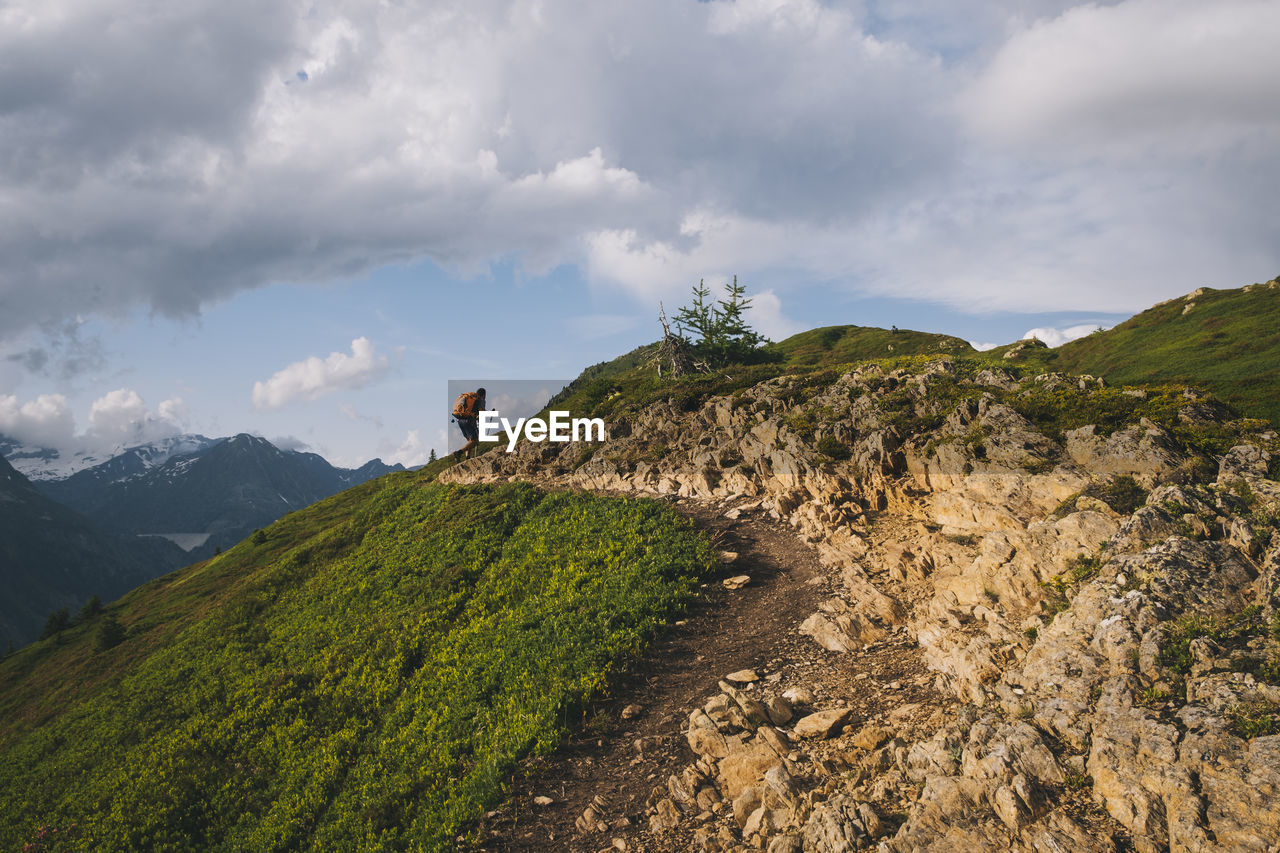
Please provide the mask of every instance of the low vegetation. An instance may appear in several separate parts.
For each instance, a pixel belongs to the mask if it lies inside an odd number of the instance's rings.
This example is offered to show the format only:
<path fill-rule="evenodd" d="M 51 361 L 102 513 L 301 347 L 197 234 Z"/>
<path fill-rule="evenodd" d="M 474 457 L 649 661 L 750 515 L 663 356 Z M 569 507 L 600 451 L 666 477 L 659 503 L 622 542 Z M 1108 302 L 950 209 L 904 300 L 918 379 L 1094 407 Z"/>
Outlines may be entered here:
<path fill-rule="evenodd" d="M 528 486 L 464 487 L 421 484 L 419 474 L 389 476 L 291 515 L 214 559 L 148 584 L 91 618 L 0 662 L 0 846 L 15 850 L 56 836 L 58 849 L 324 849 L 443 849 L 502 793 L 519 757 L 554 748 L 586 699 L 606 689 L 610 674 L 680 611 L 713 559 L 709 546 L 673 510 L 654 502 L 539 492 Z"/>

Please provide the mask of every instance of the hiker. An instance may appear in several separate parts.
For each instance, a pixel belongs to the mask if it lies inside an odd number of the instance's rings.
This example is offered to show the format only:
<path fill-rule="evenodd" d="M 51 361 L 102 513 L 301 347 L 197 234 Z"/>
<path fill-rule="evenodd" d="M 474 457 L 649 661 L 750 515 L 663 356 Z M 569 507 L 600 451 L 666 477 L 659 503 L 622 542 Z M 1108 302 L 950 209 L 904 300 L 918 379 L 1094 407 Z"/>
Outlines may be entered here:
<path fill-rule="evenodd" d="M 462 448 L 453 454 L 455 462 L 460 462 L 464 455 L 470 458 L 474 449 L 479 442 L 478 423 L 478 416 L 485 406 L 486 390 L 482 387 L 473 392 L 462 392 L 453 403 L 452 415 L 467 442 Z"/>

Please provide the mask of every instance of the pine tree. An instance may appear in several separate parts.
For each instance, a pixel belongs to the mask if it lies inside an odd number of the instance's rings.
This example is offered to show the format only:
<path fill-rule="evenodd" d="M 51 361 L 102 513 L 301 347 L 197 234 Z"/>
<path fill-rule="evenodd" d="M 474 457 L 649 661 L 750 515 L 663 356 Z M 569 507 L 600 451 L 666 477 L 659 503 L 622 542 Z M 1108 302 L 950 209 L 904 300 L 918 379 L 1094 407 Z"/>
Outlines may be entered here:
<path fill-rule="evenodd" d="M 55 636 L 70 626 L 71 622 L 69 612 L 67 608 L 62 608 L 51 613 L 47 619 L 40 638 L 44 639 Z"/>
<path fill-rule="evenodd" d="M 114 614 L 107 614 L 99 625 L 96 637 L 96 646 L 99 651 L 104 651 L 117 645 L 125 639 L 127 631 Z"/>
<path fill-rule="evenodd" d="M 700 345 L 706 344 L 713 339 L 716 334 L 717 319 L 714 305 L 708 304 L 707 299 L 710 293 L 703 280 L 700 280 L 699 285 L 693 289 L 694 300 L 691 306 L 680 307 L 676 317 L 678 334 L 683 337 L 686 328 L 696 334 Z"/>
<path fill-rule="evenodd" d="M 428 462 L 432 463 L 437 461 L 437 455 L 435 449 L 431 448 L 429 453 L 429 457 Z"/>
<path fill-rule="evenodd" d="M 735 274 L 732 284 L 726 284 L 725 289 L 729 299 L 718 300 L 718 339 L 717 343 L 721 350 L 720 356 L 724 362 L 739 362 L 748 360 L 750 356 L 765 340 L 763 336 L 757 333 L 748 326 L 743 315 L 750 306 L 752 299 L 745 297 L 746 286 L 739 285 Z"/>
<path fill-rule="evenodd" d="M 736 275 L 731 283 L 724 284 L 726 297 L 709 303 L 710 291 L 702 281 L 693 289 L 693 304 L 681 308 L 677 315 L 681 338 L 686 328 L 697 336 L 696 352 L 714 366 L 721 366 L 728 363 L 751 361 L 761 345 L 768 341 L 747 324 L 744 314 L 751 304 L 744 285 L 739 285 Z"/>
<path fill-rule="evenodd" d="M 97 615 L 102 611 L 102 604 L 98 595 L 92 595 L 82 608 L 76 620 L 82 622 L 92 618 Z"/>

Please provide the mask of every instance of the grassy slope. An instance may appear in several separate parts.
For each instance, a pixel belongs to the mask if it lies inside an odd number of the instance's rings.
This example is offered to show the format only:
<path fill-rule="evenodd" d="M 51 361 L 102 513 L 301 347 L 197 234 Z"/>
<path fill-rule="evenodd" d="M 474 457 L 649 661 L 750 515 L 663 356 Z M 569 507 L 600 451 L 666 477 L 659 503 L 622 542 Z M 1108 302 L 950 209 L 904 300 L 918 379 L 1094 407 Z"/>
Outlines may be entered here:
<path fill-rule="evenodd" d="M 1111 329 L 1073 341 L 1055 349 L 1031 349 L 1019 359 L 1003 362 L 1029 368 L 1098 375 L 1115 384 L 1180 383 L 1202 386 L 1248 415 L 1267 419 L 1280 425 L 1280 285 L 1273 284 L 1228 290 L 1205 290 L 1201 295 L 1180 297 L 1150 308 Z M 998 362 L 1010 347 L 1006 345 L 983 355 Z"/>
<path fill-rule="evenodd" d="M 951 336 L 907 330 L 892 331 L 873 327 L 847 326 L 831 326 L 799 333 L 773 346 L 782 355 L 787 366 L 831 366 L 867 360 L 926 354 L 971 355 L 976 352 L 967 341 Z"/>
<path fill-rule="evenodd" d="M 1083 338 L 1060 347 L 1056 369 L 1104 376 L 1114 383 L 1182 382 L 1200 385 L 1252 416 L 1264 417 L 1280 425 L 1280 286 L 1260 285 L 1247 290 L 1210 290 L 1194 298 L 1183 297 L 1154 307 L 1101 334 Z M 1195 305 L 1184 314 L 1187 304 Z"/>
<path fill-rule="evenodd" d="M 147 584 L 108 608 L 130 629 L 121 646 L 97 652 L 93 621 L 9 656 L 0 665 L 0 847 L 19 850 L 45 826 L 59 829 L 59 849 L 442 849 L 468 820 L 501 795 L 501 779 L 520 755 L 554 746 L 575 703 L 600 688 L 619 659 L 635 652 L 674 613 L 711 561 L 711 551 L 684 521 L 660 503 L 541 492 L 524 485 L 464 488 L 422 484 L 420 474 L 388 475 L 289 516 L 269 528 L 265 542 L 246 541 L 221 556 Z"/>
<path fill-rule="evenodd" d="M 613 360 L 588 367 L 580 376 L 548 404 L 548 408 L 568 409 L 575 414 L 622 415 L 664 398 L 690 409 L 710 395 L 728 393 L 783 374 L 810 374 L 865 360 L 938 354 L 963 355 L 975 353 L 966 341 L 949 336 L 906 330 L 893 331 L 870 327 L 838 326 L 810 330 L 764 348 L 761 363 L 732 366 L 712 374 L 687 376 L 678 381 L 659 380 L 650 359 L 656 344 L 641 347 Z"/>

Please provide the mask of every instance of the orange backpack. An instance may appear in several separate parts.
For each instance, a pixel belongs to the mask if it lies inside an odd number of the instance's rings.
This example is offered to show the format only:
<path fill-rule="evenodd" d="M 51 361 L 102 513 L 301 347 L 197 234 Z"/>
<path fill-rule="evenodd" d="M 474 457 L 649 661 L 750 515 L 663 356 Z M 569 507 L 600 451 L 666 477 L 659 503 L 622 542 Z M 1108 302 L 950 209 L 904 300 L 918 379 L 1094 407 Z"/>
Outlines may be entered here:
<path fill-rule="evenodd" d="M 479 398 L 477 394 L 473 392 L 464 392 L 457 397 L 453 405 L 452 414 L 455 417 L 476 417 L 479 406 Z"/>

